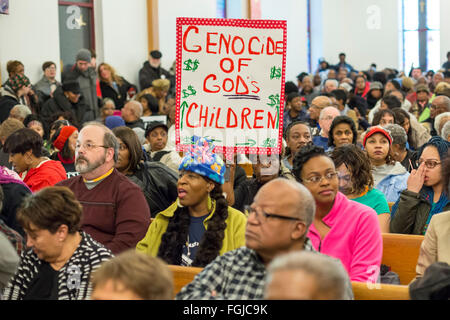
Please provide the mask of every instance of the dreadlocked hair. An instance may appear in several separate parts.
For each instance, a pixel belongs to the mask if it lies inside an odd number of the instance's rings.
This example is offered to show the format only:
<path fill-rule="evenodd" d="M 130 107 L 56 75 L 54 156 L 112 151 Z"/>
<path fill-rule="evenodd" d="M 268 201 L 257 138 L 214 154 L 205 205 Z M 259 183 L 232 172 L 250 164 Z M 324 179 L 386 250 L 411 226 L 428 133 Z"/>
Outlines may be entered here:
<path fill-rule="evenodd" d="M 226 221 L 228 217 L 228 204 L 223 195 L 222 186 L 214 182 L 215 187 L 210 194 L 212 200 L 212 206 L 211 210 L 214 211 L 212 218 L 208 221 L 206 230 L 201 240 L 195 257 L 192 266 L 200 267 L 204 267 L 215 259 L 219 254 L 225 234 L 225 230 L 227 226 Z M 170 219 L 165 233 L 163 234 L 158 252 L 158 256 L 168 264 L 181 265 L 183 246 L 186 242 L 189 232 L 190 216 L 188 207 L 178 207 L 173 215 Z"/>

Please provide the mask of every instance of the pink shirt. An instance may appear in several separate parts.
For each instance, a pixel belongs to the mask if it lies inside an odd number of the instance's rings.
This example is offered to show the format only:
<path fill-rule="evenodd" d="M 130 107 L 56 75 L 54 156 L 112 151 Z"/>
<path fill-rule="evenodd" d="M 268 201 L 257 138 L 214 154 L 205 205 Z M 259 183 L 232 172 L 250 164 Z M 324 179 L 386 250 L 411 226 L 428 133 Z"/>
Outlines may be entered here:
<path fill-rule="evenodd" d="M 313 223 L 310 227 L 308 235 L 315 249 L 324 254 L 340 259 L 347 271 L 351 281 L 366 282 L 376 283 L 382 258 L 382 238 L 379 224 L 376 213 L 373 209 L 354 201 L 349 200 L 342 193 L 338 192 L 336 196 L 334 204 L 331 210 L 322 220 L 331 229 L 322 240 Z"/>

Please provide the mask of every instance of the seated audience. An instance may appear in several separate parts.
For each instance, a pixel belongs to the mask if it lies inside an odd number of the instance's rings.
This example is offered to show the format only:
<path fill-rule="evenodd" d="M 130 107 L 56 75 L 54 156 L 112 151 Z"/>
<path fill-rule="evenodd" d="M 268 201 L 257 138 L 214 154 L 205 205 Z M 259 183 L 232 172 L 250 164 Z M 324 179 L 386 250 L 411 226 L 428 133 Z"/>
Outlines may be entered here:
<path fill-rule="evenodd" d="M 143 109 L 141 104 L 138 101 L 132 100 L 125 104 L 125 105 L 121 110 L 121 116 L 125 122 L 126 126 L 134 130 L 140 139 L 140 141 L 145 138 L 145 124 L 141 118 L 143 113 Z"/>
<path fill-rule="evenodd" d="M 287 95 L 286 102 L 287 103 L 286 110 L 283 117 L 283 125 L 285 129 L 293 122 L 306 120 L 307 116 L 306 112 L 302 106 L 302 102 L 300 94 L 296 91 L 291 93 Z"/>
<path fill-rule="evenodd" d="M 285 135 L 287 146 L 285 153 L 285 158 L 283 158 L 281 165 L 288 169 L 288 170 L 292 170 L 293 166 L 293 159 L 297 151 L 308 144 L 312 143 L 311 130 L 307 123 L 299 121 L 295 121 L 288 126 L 285 131 Z"/>
<path fill-rule="evenodd" d="M 4 146 L 4 151 L 10 154 L 10 160 L 14 169 L 19 175 L 23 182 L 34 192 L 48 186 L 52 186 L 61 181 L 66 179 L 66 173 L 61 163 L 42 156 L 43 142 L 42 138 L 36 131 L 27 128 L 23 128 L 11 134 L 6 140 Z"/>
<path fill-rule="evenodd" d="M 20 104 L 28 106 L 32 111 L 36 111 L 38 100 L 38 98 L 31 87 L 30 80 L 24 75 L 16 74 L 15 76 L 11 77 L 5 82 L 4 86 L 0 88 L 0 123 L 7 119 L 9 117 L 10 111 L 15 105 Z"/>
<path fill-rule="evenodd" d="M 98 77 L 100 81 L 101 96 L 104 98 L 109 98 L 113 100 L 115 105 L 116 109 L 120 110 L 124 105 L 126 101 L 130 99 L 129 97 L 129 93 L 133 92 L 132 95 L 137 91 L 137 88 L 122 77 L 118 75 L 113 67 L 106 63 L 101 63 L 98 68 Z"/>
<path fill-rule="evenodd" d="M 446 96 L 437 96 L 430 104 L 430 114 L 429 118 L 425 121 L 424 125 L 426 125 L 430 130 L 430 134 L 433 136 L 439 135 L 436 127 L 440 127 L 436 120 L 442 114 L 447 113 L 448 118 L 450 118 L 450 98 Z"/>
<path fill-rule="evenodd" d="M 417 278 L 423 277 L 425 270 L 432 264 L 436 262 L 444 262 L 450 264 L 450 210 L 442 213 L 434 215 L 431 219 L 423 241 L 421 247 L 416 269 Z M 449 182 L 450 176 L 450 157 L 447 156 L 446 160 L 441 167 L 444 180 L 443 186 L 448 188 L 447 194 L 450 194 L 450 186 Z"/>
<path fill-rule="evenodd" d="M 445 124 L 450 121 L 450 112 L 445 112 L 436 116 L 434 120 L 434 129 L 436 133 L 436 135 L 441 136 L 442 132 L 442 130 Z"/>
<path fill-rule="evenodd" d="M 442 165 L 448 156 L 448 152 L 450 143 L 439 137 L 433 137 L 417 152 L 417 170 L 412 170 L 407 182 L 407 188 L 401 192 L 400 197 L 393 207 L 392 210 L 390 228 L 392 232 L 396 233 L 424 235 L 426 232 L 431 219 L 435 214 L 450 210 L 450 204 L 448 196 L 446 192 L 447 186 L 444 186 L 444 180 L 442 176 Z"/>
<path fill-rule="evenodd" d="M 441 136 L 443 139 L 449 142 L 450 142 L 450 121 L 447 121 L 445 125 L 443 126 Z"/>
<path fill-rule="evenodd" d="M 281 255 L 273 260 L 267 268 L 267 273 L 265 293 L 265 298 L 271 300 L 347 300 L 353 296 L 349 276 L 339 260 L 315 252 L 301 251 Z"/>
<path fill-rule="evenodd" d="M 389 92 L 380 100 L 379 106 L 378 104 L 372 109 L 370 111 L 367 117 L 369 122 L 369 123 L 373 123 L 373 120 L 376 113 L 381 110 L 391 109 L 391 110 L 395 108 L 401 108 L 401 102 L 398 98 L 397 96 L 393 95 L 393 92 Z"/>
<path fill-rule="evenodd" d="M 407 134 L 408 138 L 408 145 L 410 150 L 416 150 L 429 140 L 431 137 L 429 133 L 426 128 L 422 125 L 418 123 L 416 118 L 402 108 L 394 108 L 392 110 L 394 114 L 394 119 L 395 123 L 401 125 L 405 130 Z"/>
<path fill-rule="evenodd" d="M 399 197 L 402 190 L 406 189 L 406 184 L 409 174 L 405 167 L 399 162 L 394 160 L 391 155 L 392 138 L 389 132 L 382 127 L 376 126 L 368 129 L 363 139 L 363 146 L 366 151 L 373 169 L 372 170 L 375 188 L 383 192 L 388 202 L 395 202 Z"/>
<path fill-rule="evenodd" d="M 103 263 L 91 276 L 92 290 L 91 300 L 172 300 L 174 296 L 173 274 L 166 264 L 159 258 L 147 256 L 132 249 L 130 249 Z"/>
<path fill-rule="evenodd" d="M 73 191 L 76 197 L 83 205 L 83 217 L 81 223 L 81 229 L 89 234 L 97 241 L 101 243 L 115 254 L 119 253 L 127 249 L 135 247 L 138 241 L 143 238 L 150 222 L 150 214 L 148 205 L 140 188 L 114 168 L 119 152 L 119 143 L 111 130 L 97 122 L 88 122 L 79 133 L 76 147 L 75 160 L 75 168 L 80 175 L 60 182 L 59 185 L 66 186 Z"/>
<path fill-rule="evenodd" d="M 355 123 L 356 125 L 358 122 L 358 118 L 356 113 L 355 110 L 351 109 L 347 103 L 347 95 L 346 91 L 341 89 L 336 89 L 338 90 L 334 90 L 330 93 L 335 97 L 336 100 L 337 108 L 339 111 L 341 116 L 347 116 L 351 118 Z"/>
<path fill-rule="evenodd" d="M 335 117 L 331 124 L 328 142 L 328 145 L 330 149 L 336 148 L 348 144 L 352 144 L 356 145 L 358 134 L 356 128 L 355 123 L 350 117 L 343 115 Z"/>
<path fill-rule="evenodd" d="M 142 91 L 137 95 L 136 100 L 139 101 L 142 95 L 149 94 L 155 97 L 158 102 L 158 114 L 163 115 L 168 114 L 168 110 L 166 104 L 166 98 L 168 94 L 171 85 L 170 80 L 166 79 L 157 79 L 152 82 L 150 87 Z"/>
<path fill-rule="evenodd" d="M 324 254 L 340 259 L 349 274 L 351 281 L 365 282 L 376 278 L 382 258 L 382 238 L 376 212 L 372 209 L 360 203 L 350 200 L 339 191 L 339 181 L 334 163 L 325 153 L 323 148 L 311 145 L 300 150 L 295 156 L 293 172 L 298 181 L 304 184 L 314 198 L 316 206 L 315 216 L 308 233 L 315 249 Z"/>
<path fill-rule="evenodd" d="M 168 127 L 164 124 L 160 122 L 151 122 L 147 127 L 145 134 L 145 138 L 149 143 L 149 151 L 151 160 L 156 162 L 160 162 L 173 170 L 177 172 L 182 159 L 176 151 L 167 147 L 168 135 Z"/>
<path fill-rule="evenodd" d="M 245 245 L 244 237 L 246 220 L 245 214 L 229 206 L 223 195 L 222 186 L 224 182 L 225 165 L 221 157 L 214 153 L 214 146 L 209 139 L 194 136 L 192 148 L 183 159 L 179 169 L 180 175 L 178 182 L 178 200 L 164 211 L 160 212 L 151 224 L 145 237 L 137 245 L 137 250 L 151 256 L 158 256 L 169 264 L 204 267 L 214 260 L 218 256 Z"/>
<path fill-rule="evenodd" d="M 382 83 L 378 81 L 373 81 L 375 82 L 370 83 L 370 88 L 367 94 L 367 102 L 369 109 L 372 109 L 376 104 L 382 97 L 384 92 Z"/>
<path fill-rule="evenodd" d="M 82 206 L 75 198 L 73 193 L 66 188 L 58 187 L 48 187 L 26 198 L 17 214 L 17 218 L 27 235 L 27 251 L 22 254 L 18 270 L 4 291 L 4 298 L 8 300 L 81 300 L 89 298 L 91 291 L 91 287 L 89 283 L 91 272 L 97 268 L 101 263 L 113 257 L 111 252 L 95 241 L 86 232 L 79 232 L 82 213 Z"/>
<path fill-rule="evenodd" d="M 8 239 L 11 243 L 15 249 L 18 255 L 20 256 L 26 245 L 24 238 L 19 232 L 9 227 L 4 221 L 0 215 L 0 233 L 3 233 Z M 0 186 L 0 210 L 4 209 L 3 208 L 3 204 L 5 201 L 5 194 L 1 185 Z M 6 194 L 6 196 L 11 196 L 8 194 Z M 0 292 L 0 297 L 1 295 L 1 290 Z"/>
<path fill-rule="evenodd" d="M 418 85 L 416 88 L 416 93 L 417 97 L 416 101 L 411 108 L 410 111 L 417 119 L 420 123 L 425 122 L 430 116 L 430 104 L 429 100 L 430 96 L 430 92 L 428 86 L 426 85 Z"/>
<path fill-rule="evenodd" d="M 308 121 L 310 128 L 311 126 L 313 136 L 319 134 L 320 129 L 319 120 L 321 112 L 325 107 L 328 107 L 332 105 L 332 102 L 330 98 L 326 96 L 318 96 L 313 99 L 308 110 L 309 114 L 307 119 L 307 123 Z"/>
<path fill-rule="evenodd" d="M 176 299 L 188 300 L 199 299 L 215 299 L 238 300 L 263 299 L 265 287 L 266 268 L 274 258 L 282 254 L 294 251 L 314 251 L 310 241 L 306 235 L 314 216 L 315 204 L 310 192 L 302 185 L 296 182 L 285 179 L 275 179 L 264 185 L 258 192 L 250 208 L 245 233 L 245 246 L 218 257 L 204 268 L 191 283 L 184 287 L 177 295 Z"/>
<path fill-rule="evenodd" d="M 370 89 L 370 84 L 363 75 L 358 75 L 355 79 L 355 89 L 354 93 L 356 96 L 360 96 L 366 100 L 367 100 L 367 95 Z"/>
<path fill-rule="evenodd" d="M 152 217 L 155 217 L 159 212 L 163 211 L 176 201 L 177 197 L 177 189 L 178 171 L 173 171 L 163 164 L 158 162 L 147 162 L 143 161 L 143 151 L 137 136 L 133 130 L 123 126 L 114 128 L 113 131 L 119 143 L 119 153 L 115 168 L 120 172 L 125 175 L 133 182 L 139 186 L 143 192 L 149 206 Z"/>
<path fill-rule="evenodd" d="M 347 198 L 365 205 L 375 210 L 378 216 L 380 227 L 382 233 L 389 233 L 390 208 L 383 193 L 373 187 L 373 179 L 370 162 L 365 152 L 354 145 L 350 144 L 335 148 L 331 154 L 331 157 L 335 165 L 338 174 L 339 184 L 339 191 L 343 193 Z"/>
<path fill-rule="evenodd" d="M 42 69 L 44 73 L 42 77 L 34 86 L 36 93 L 39 98 L 39 103 L 41 106 L 49 99 L 54 96 L 53 94 L 57 87 L 61 86 L 60 82 L 56 80 L 56 72 L 57 68 L 55 63 L 51 61 L 47 61 L 42 64 Z"/>
<path fill-rule="evenodd" d="M 107 116 L 105 120 L 105 126 L 111 130 L 117 127 L 125 126 L 125 122 L 121 116 L 116 116 L 112 115 L 114 116 Z"/>
<path fill-rule="evenodd" d="M 78 173 L 75 168 L 75 154 L 76 144 L 78 137 L 78 129 L 73 126 L 63 126 L 62 128 L 58 129 L 55 133 L 52 138 L 52 142 L 57 151 L 52 154 L 50 158 L 57 161 L 61 162 L 66 172 L 68 178 L 78 175 Z"/>

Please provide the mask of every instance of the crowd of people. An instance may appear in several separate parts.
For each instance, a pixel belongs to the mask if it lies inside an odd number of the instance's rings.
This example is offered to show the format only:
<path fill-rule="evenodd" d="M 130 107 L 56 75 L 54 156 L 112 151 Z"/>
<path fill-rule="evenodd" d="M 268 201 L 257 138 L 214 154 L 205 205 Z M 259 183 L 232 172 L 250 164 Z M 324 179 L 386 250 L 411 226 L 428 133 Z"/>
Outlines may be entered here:
<path fill-rule="evenodd" d="M 236 154 L 233 161 L 226 161 L 209 138 L 193 136 L 189 151 L 178 153 L 175 147 L 175 74 L 161 67 L 162 52 L 153 49 L 139 72 L 139 85 L 130 83 L 105 61 L 97 66 L 95 52 L 82 48 L 77 52 L 75 64 L 64 66 L 58 82 L 56 63 L 49 61 L 42 64 L 43 77 L 33 86 L 26 76 L 24 63 L 16 60 L 7 63 L 8 78 L 0 89 L 0 298 L 17 300 L 54 299 L 353 299 L 351 282 L 384 281 L 380 267 L 383 253 L 382 233 L 425 235 L 417 267 L 418 282 L 428 267 L 440 262 L 449 263 L 450 223 L 449 181 L 450 155 L 450 62 L 446 62 L 441 70 L 424 74 L 420 68 L 412 68 L 409 74 L 392 69 L 357 71 L 346 60 L 346 54 L 340 53 L 338 65 L 330 65 L 322 58 L 315 73 L 300 72 L 296 82 L 285 82 L 282 153 L 265 157 L 249 154 Z M 203 271 L 174 297 L 172 274 L 167 265 L 202 267 Z M 252 177 L 238 164 L 251 163 Z M 166 121 L 151 121 L 152 116 L 162 117 Z"/>

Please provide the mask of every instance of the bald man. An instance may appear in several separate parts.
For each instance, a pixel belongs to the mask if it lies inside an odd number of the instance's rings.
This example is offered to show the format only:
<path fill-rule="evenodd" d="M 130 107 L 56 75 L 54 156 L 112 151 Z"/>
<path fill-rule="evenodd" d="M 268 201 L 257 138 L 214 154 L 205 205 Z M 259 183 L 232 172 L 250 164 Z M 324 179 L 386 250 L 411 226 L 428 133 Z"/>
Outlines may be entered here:
<path fill-rule="evenodd" d="M 326 107 L 331 106 L 333 103 L 331 99 L 329 97 L 325 96 L 317 96 L 317 97 L 313 99 L 309 108 L 309 116 L 307 120 L 307 121 L 312 129 L 312 135 L 318 135 L 320 131 L 319 119 L 321 111 Z"/>
<path fill-rule="evenodd" d="M 128 102 L 127 102 L 121 110 L 121 115 L 125 122 L 126 126 L 132 129 L 136 128 L 140 128 L 145 131 L 145 125 L 142 119 L 141 119 L 143 112 L 143 108 L 140 102 L 132 100 Z"/>
<path fill-rule="evenodd" d="M 306 235 L 314 217 L 315 211 L 315 201 L 307 188 L 297 182 L 286 179 L 278 178 L 266 183 L 257 193 L 252 204 L 248 209 L 249 213 L 246 229 L 246 246 L 226 253 L 218 257 L 198 274 L 192 282 L 182 289 L 176 299 L 217 299 L 236 300 L 263 299 L 264 293 L 266 270 L 267 265 L 277 256 L 284 253 L 297 251 L 314 251 Z"/>

